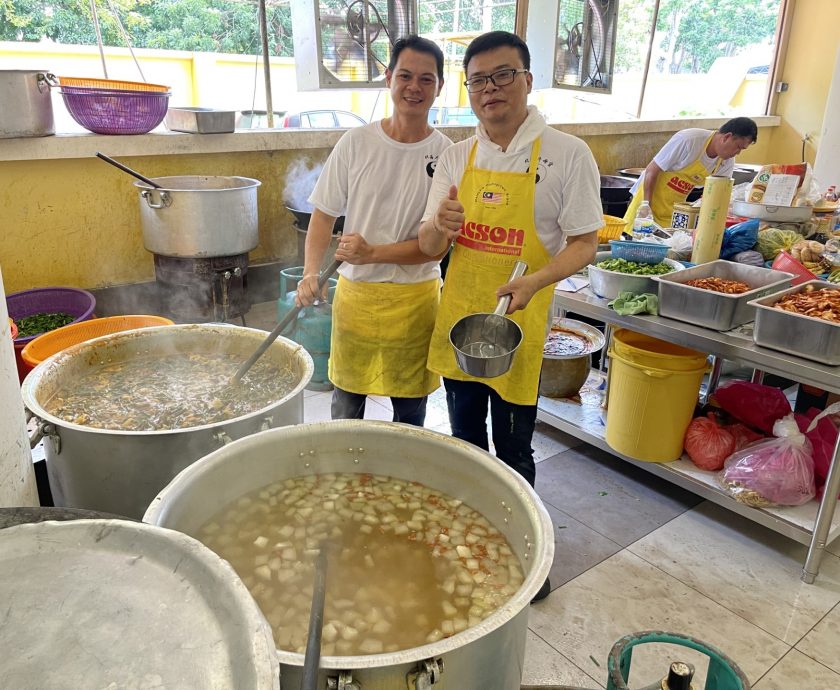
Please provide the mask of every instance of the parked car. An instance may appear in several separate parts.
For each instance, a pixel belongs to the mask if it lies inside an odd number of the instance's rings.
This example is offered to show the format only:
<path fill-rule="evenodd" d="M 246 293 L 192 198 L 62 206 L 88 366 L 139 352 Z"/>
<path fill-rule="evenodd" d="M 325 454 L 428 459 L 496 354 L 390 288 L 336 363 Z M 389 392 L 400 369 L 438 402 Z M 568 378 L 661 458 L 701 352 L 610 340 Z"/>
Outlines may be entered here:
<path fill-rule="evenodd" d="M 478 122 L 477 118 L 470 107 L 452 107 L 445 106 L 441 107 L 432 107 L 429 112 L 428 119 L 429 123 L 435 125 L 460 126 L 475 126 Z"/>
<path fill-rule="evenodd" d="M 339 110 L 313 110 L 286 114 L 283 118 L 280 126 L 286 128 L 348 128 L 361 126 L 367 124 L 363 118 L 351 112 Z"/>

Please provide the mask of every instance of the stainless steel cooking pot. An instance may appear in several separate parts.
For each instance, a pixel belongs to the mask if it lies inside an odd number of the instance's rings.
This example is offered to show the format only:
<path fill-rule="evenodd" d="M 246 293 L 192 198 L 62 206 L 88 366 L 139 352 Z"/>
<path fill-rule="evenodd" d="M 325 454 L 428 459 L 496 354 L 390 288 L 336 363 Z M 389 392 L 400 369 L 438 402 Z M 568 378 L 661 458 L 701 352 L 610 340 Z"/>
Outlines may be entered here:
<path fill-rule="evenodd" d="M 55 134 L 53 109 L 50 91 L 50 81 L 57 82 L 56 78 L 50 73 L 44 70 L 0 70 L 0 138 L 31 137 L 41 137 Z"/>
<path fill-rule="evenodd" d="M 513 320 L 505 316 L 511 300 L 511 295 L 507 294 L 500 298 L 493 313 L 482 313 L 472 314 L 462 318 L 451 327 L 449 335 L 449 339 L 455 353 L 457 363 L 460 369 L 470 376 L 485 378 L 493 378 L 504 374 L 509 370 L 515 353 L 521 343 L 523 336 L 520 326 Z M 528 268 L 526 262 L 517 261 L 508 282 L 522 276 Z"/>
<path fill-rule="evenodd" d="M 480 512 L 505 535 L 527 576 L 515 596 L 479 624 L 441 641 L 401 651 L 367 656 L 322 656 L 318 688 L 343 686 L 327 684 L 329 678 L 355 682 L 364 690 L 427 689 L 439 676 L 440 687 L 462 690 L 519 690 L 523 665 L 529 602 L 546 579 L 553 558 L 554 544 L 551 521 L 541 501 L 525 480 L 494 457 L 471 444 L 428 430 L 396 423 L 355 420 L 342 420 L 275 429 L 243 438 L 194 463 L 175 478 L 151 503 L 143 521 L 193 535 L 220 509 L 245 494 L 283 479 L 319 473 L 339 472 L 380 474 L 422 483 L 456 497 Z M 304 655 L 279 650 L 282 690 L 299 690 Z"/>
<path fill-rule="evenodd" d="M 286 396 L 255 412 L 229 420 L 186 429 L 153 431 L 126 431 L 99 429 L 66 421 L 48 413 L 43 406 L 58 389 L 93 371 L 103 359 L 111 361 L 158 353 L 164 356 L 173 352 L 234 353 L 246 359 L 266 337 L 264 331 L 223 324 L 195 324 L 137 329 L 106 336 L 73 346 L 45 360 L 30 373 L 22 385 L 23 402 L 38 420 L 38 433 L 44 436 L 50 488 L 57 506 L 101 511 L 137 518 L 141 517 L 149 503 L 168 482 L 192 462 L 234 439 L 273 427 L 299 423 L 303 420 L 303 392 L 313 373 L 313 360 L 300 345 L 282 337 L 277 339 L 263 356 L 294 370 L 298 383 Z"/>
<path fill-rule="evenodd" d="M 209 176 L 173 176 L 150 178 L 162 187 L 157 190 L 142 182 L 133 183 L 139 188 L 141 222 L 145 248 L 156 254 L 182 258 L 205 258 L 243 254 L 255 248 L 259 242 L 258 229 L 257 188 L 262 184 L 258 180 L 241 177 Z"/>
<path fill-rule="evenodd" d="M 561 398 L 576 394 L 586 381 L 591 369 L 591 354 L 602 349 L 605 343 L 604 334 L 592 325 L 572 319 L 561 318 L 553 321 L 552 330 L 567 331 L 585 340 L 585 346 L 582 351 L 566 353 L 551 353 L 544 350 L 539 387 L 539 395 L 554 398 Z"/>

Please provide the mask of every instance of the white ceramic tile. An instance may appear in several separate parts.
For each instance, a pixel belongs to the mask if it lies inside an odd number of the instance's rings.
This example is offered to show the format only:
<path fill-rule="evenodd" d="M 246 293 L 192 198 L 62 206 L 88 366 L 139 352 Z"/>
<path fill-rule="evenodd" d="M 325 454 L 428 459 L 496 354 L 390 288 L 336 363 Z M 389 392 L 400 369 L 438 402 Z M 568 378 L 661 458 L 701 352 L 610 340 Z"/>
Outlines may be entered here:
<path fill-rule="evenodd" d="M 304 396 L 304 422 L 327 421 L 331 419 L 331 402 L 332 394 L 327 392 L 319 392 L 312 395 Z"/>
<path fill-rule="evenodd" d="M 764 676 L 752 685 L 753 690 L 788 690 L 833 689 L 840 688 L 840 675 L 805 655 L 793 649 L 783 658 Z"/>
<path fill-rule="evenodd" d="M 522 685 L 545 686 L 555 686 L 559 685 L 591 688 L 599 682 L 585 673 L 534 633 L 529 630 L 527 635 Z"/>
<path fill-rule="evenodd" d="M 740 666 L 751 680 L 761 677 L 791 647 L 626 550 L 607 559 L 556 590 L 545 600 L 531 606 L 529 627 L 545 641 L 589 675 L 600 677 L 612 644 L 625 635 L 644 630 L 664 630 L 693 636 L 719 647 Z M 631 669 L 630 687 L 643 687 L 662 678 L 671 661 L 682 660 L 694 664 L 698 671 L 696 686 L 703 688 L 707 658 L 694 650 L 662 644 L 648 644 L 635 647 Z"/>
<path fill-rule="evenodd" d="M 681 515 L 629 546 L 629 550 L 761 628 L 790 644 L 794 644 L 840 601 L 840 559 L 832 554 L 825 554 L 816 583 L 811 586 L 802 582 L 800 576 L 807 548 L 710 502 L 705 502 Z"/>
<path fill-rule="evenodd" d="M 582 441 L 547 424 L 537 421 L 532 441 L 532 446 L 534 450 L 534 460 L 538 463 L 571 448 L 581 445 Z"/>
<path fill-rule="evenodd" d="M 796 645 L 797 649 L 840 674 L 840 654 L 838 650 L 840 646 L 840 603 L 831 611 Z M 840 683 L 833 687 L 840 687 Z"/>

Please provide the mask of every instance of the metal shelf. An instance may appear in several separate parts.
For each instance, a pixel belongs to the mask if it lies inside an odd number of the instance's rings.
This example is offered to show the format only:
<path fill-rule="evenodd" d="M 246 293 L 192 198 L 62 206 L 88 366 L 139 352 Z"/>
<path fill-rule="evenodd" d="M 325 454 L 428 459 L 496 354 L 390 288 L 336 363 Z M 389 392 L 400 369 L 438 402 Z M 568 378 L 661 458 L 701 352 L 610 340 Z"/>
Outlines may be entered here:
<path fill-rule="evenodd" d="M 538 419 L 653 474 L 794 540 L 806 545 L 810 543 L 818 506 L 814 499 L 803 506 L 756 509 L 740 503 L 727 494 L 716 482 L 716 473 L 699 469 L 685 456 L 675 462 L 663 463 L 638 461 L 612 449 L 604 440 L 605 428 L 602 417 L 606 411 L 601 408 L 601 392 L 590 389 L 587 395 L 583 395 L 580 403 L 570 399 L 555 399 L 540 397 L 538 403 Z M 833 516 L 828 542 L 840 535 L 840 511 Z M 599 376 L 598 372 L 593 372 L 593 376 Z"/>
<path fill-rule="evenodd" d="M 823 498 L 820 502 L 811 501 L 803 506 L 759 509 L 746 506 L 729 497 L 715 482 L 715 475 L 698 469 L 686 457 L 671 463 L 651 463 L 638 461 L 616 452 L 607 445 L 599 395 L 590 389 L 579 404 L 569 400 L 556 400 L 540 397 L 538 401 L 538 418 L 543 421 L 650 472 L 809 547 L 801 579 L 812 584 L 817 576 L 825 545 L 840 535 L 840 515 L 835 515 L 836 497 L 840 488 L 840 440 L 836 447 Z M 697 350 L 822 389 L 840 394 L 840 367 L 825 365 L 757 346 L 751 338 L 751 324 L 724 333 L 657 316 L 620 316 L 607 306 L 608 300 L 599 298 L 585 288 L 574 293 L 555 291 L 553 314 L 561 317 L 567 311 Z"/>

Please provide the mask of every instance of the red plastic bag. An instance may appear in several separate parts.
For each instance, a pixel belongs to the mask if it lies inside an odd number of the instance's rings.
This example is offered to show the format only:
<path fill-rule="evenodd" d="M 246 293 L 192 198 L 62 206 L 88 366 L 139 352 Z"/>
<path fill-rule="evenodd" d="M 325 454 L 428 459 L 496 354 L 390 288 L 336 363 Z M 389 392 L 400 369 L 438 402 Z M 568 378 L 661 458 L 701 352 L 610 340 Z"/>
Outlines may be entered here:
<path fill-rule="evenodd" d="M 720 407 L 739 421 L 768 435 L 772 433 L 774 423 L 780 419 L 791 413 L 790 404 L 781 389 L 743 381 L 733 381 L 722 386 L 715 391 L 714 397 Z"/>
<path fill-rule="evenodd" d="M 693 463 L 702 470 L 719 471 L 724 465 L 724 460 L 736 450 L 736 442 L 734 436 L 728 431 L 717 423 L 714 413 L 708 413 L 707 417 L 698 417 L 692 420 L 687 429 L 684 441 L 684 447 Z"/>
<path fill-rule="evenodd" d="M 809 409 L 806 415 L 796 415 L 796 419 L 800 429 L 806 436 L 812 444 L 814 465 L 816 496 L 821 499 L 837 440 L 838 430 L 833 415 L 840 411 L 840 403 L 835 403 L 823 411 L 813 408 Z"/>
<path fill-rule="evenodd" d="M 724 426 L 725 430 L 732 434 L 735 440 L 735 451 L 738 451 L 752 443 L 765 438 L 763 435 L 752 430 L 743 424 L 739 423 L 736 423 Z"/>
<path fill-rule="evenodd" d="M 792 414 L 776 422 L 773 431 L 775 438 L 753 444 L 733 454 L 726 460 L 724 469 L 720 477 L 721 484 L 730 495 L 740 502 L 755 507 L 775 505 L 800 505 L 812 499 L 815 495 L 814 468 L 811 443 L 799 430 Z"/>

